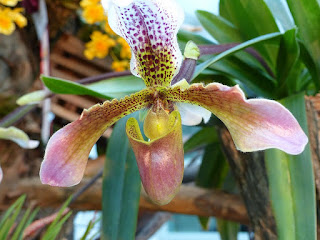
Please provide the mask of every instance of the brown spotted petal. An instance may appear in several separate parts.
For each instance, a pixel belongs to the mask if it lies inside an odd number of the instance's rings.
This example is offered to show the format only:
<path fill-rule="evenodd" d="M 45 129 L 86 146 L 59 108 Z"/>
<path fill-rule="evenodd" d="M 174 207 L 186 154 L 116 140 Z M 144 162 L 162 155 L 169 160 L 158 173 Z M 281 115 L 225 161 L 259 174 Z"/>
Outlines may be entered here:
<path fill-rule="evenodd" d="M 184 168 L 184 161 L 182 137 L 182 132 L 180 115 L 178 111 L 175 111 L 170 114 L 167 124 L 168 131 L 163 135 L 158 138 L 148 141 L 144 141 L 137 122 L 134 118 L 130 118 L 127 123 L 126 129 L 130 142 L 135 154 L 143 186 L 151 200 L 157 204 L 161 205 L 168 204 L 178 191 L 182 181 Z"/>
<path fill-rule="evenodd" d="M 163 89 L 163 94 L 166 94 L 169 100 L 181 102 L 186 102 L 202 106 L 210 111 L 223 121 L 230 132 L 237 148 L 244 152 L 248 152 L 273 148 L 277 148 L 291 154 L 300 154 L 304 149 L 308 141 L 307 137 L 294 117 L 288 110 L 276 101 L 261 99 L 246 99 L 243 92 L 238 86 L 230 87 L 217 83 L 212 83 L 205 87 L 201 84 L 194 84 L 184 90 L 178 87 L 167 90 Z"/>
<path fill-rule="evenodd" d="M 90 151 L 95 143 L 107 128 L 125 115 L 141 109 L 145 107 L 149 104 L 149 95 L 153 92 L 149 89 L 146 89 L 120 100 L 106 101 L 102 105 L 98 104 L 83 112 L 79 119 L 67 125 L 55 133 L 49 140 L 41 167 L 40 172 L 40 178 L 43 183 L 55 186 L 71 186 L 79 183 L 82 178 Z"/>
<path fill-rule="evenodd" d="M 145 81 L 146 86 L 162 85 L 169 86 L 172 79 L 180 67 L 182 56 L 177 43 L 177 32 L 183 20 L 183 12 L 179 5 L 173 0 L 147 0 L 121 1 L 115 0 L 108 3 L 106 7 L 108 11 L 108 18 L 110 26 L 116 33 L 124 38 L 130 46 L 132 51 L 131 66 L 131 70 L 134 75 L 139 76 Z"/>

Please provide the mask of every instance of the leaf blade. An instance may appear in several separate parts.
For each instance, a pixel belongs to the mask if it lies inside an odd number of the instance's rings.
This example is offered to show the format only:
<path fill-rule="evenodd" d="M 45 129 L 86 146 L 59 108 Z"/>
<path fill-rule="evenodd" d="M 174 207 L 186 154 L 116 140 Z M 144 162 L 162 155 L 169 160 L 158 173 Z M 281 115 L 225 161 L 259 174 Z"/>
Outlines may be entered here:
<path fill-rule="evenodd" d="M 308 239 L 312 240 L 316 239 L 316 217 L 315 188 L 313 174 L 312 162 L 309 143 L 302 154 L 298 155 L 289 155 L 275 149 L 267 150 L 265 155 L 266 159 L 266 164 L 270 188 L 271 194 L 272 206 L 274 210 L 279 237 L 279 239 Z M 287 98 L 281 101 L 293 114 L 299 122 L 304 131 L 308 133 L 304 95 L 305 94 L 301 93 Z"/>
<path fill-rule="evenodd" d="M 125 132 L 125 125 L 129 115 L 119 120 L 113 131 L 112 135 L 108 143 L 107 152 L 107 159 L 105 163 L 103 181 L 102 224 L 102 239 L 114 240 L 123 239 L 133 239 L 136 225 L 138 204 L 140 196 L 140 180 L 132 150 L 129 147 L 129 141 Z M 125 203 L 130 200 L 130 205 Z M 126 169 L 130 167 L 130 171 Z M 134 114 L 135 117 L 138 114 Z"/>

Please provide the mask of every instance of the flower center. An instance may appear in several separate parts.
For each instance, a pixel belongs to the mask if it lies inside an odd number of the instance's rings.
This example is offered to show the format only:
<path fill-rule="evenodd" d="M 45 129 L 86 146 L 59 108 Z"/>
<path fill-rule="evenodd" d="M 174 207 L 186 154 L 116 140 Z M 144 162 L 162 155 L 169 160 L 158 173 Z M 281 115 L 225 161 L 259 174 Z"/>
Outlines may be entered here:
<path fill-rule="evenodd" d="M 164 135 L 168 132 L 168 126 L 169 114 L 162 108 L 154 110 L 154 108 L 151 108 L 148 113 L 145 119 L 144 124 L 144 132 L 145 134 L 150 140 L 158 138 Z"/>

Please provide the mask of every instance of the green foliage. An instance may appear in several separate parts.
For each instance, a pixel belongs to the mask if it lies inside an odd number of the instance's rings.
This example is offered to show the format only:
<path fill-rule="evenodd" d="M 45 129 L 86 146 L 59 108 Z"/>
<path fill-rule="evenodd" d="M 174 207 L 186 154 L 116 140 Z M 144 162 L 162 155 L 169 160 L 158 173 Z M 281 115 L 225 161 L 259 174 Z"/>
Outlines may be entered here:
<path fill-rule="evenodd" d="M 21 240 L 23 235 L 23 232 L 26 227 L 31 224 L 39 210 L 39 208 L 36 209 L 32 211 L 33 210 L 29 207 L 26 211 L 19 223 L 17 227 L 16 227 L 14 232 L 11 238 L 11 240 Z"/>
<path fill-rule="evenodd" d="M 132 76 L 126 76 L 114 78 L 109 79 L 86 85 L 86 86 L 78 83 L 54 77 L 42 76 L 42 80 L 48 89 L 49 88 L 52 92 L 59 94 L 87 95 L 101 98 L 106 99 L 120 98 L 140 90 L 144 88 L 145 86 L 142 79 Z"/>
<path fill-rule="evenodd" d="M 199 20 L 204 27 L 219 43 L 242 42 L 247 45 L 255 48 L 268 64 L 271 71 L 261 67 L 258 62 L 247 55 L 243 53 L 236 53 L 239 49 L 240 45 L 221 54 L 208 58 L 202 58 L 203 63 L 199 65 L 194 76 L 196 77 L 206 68 L 223 72 L 225 75 L 238 80 L 242 88 L 246 89 L 249 96 L 254 92 L 258 96 L 276 99 L 280 99 L 303 91 L 314 93 L 320 83 L 318 67 L 320 61 L 317 60 L 318 55 L 319 41 L 319 31 L 315 30 L 320 22 L 311 20 L 319 17 L 319 4 L 312 0 L 309 5 L 304 1 L 298 3 L 295 1 L 288 1 L 290 9 L 294 9 L 299 5 L 304 12 L 298 11 L 292 14 L 299 18 L 298 29 L 294 28 L 291 20 L 290 12 L 286 11 L 282 1 L 267 1 L 268 4 L 275 13 L 270 11 L 264 1 L 240 0 L 234 1 L 228 0 L 224 0 L 220 2 L 220 16 L 204 11 L 197 11 L 197 15 Z M 287 31 L 278 38 L 279 42 L 275 41 L 259 41 L 260 37 L 267 36 L 271 33 L 279 32 L 279 28 L 277 27 L 275 18 L 276 16 L 279 25 Z M 305 36 L 308 32 L 313 36 L 309 37 L 302 37 L 301 30 Z M 255 44 L 251 44 L 250 41 L 258 40 Z M 231 53 L 234 57 L 226 57 Z M 283 10 L 280 13 L 278 7 Z M 314 40 L 311 44 L 310 38 Z M 312 10 L 310 6 L 315 6 Z M 309 27 L 304 28 L 305 24 Z"/>
<path fill-rule="evenodd" d="M 320 88 L 320 30 L 319 32 L 320 26 L 320 4 L 318 0 L 302 0 L 298 1 L 294 0 L 286 0 L 294 20 L 298 28 L 298 33 L 299 37 L 305 46 L 311 57 L 314 64 L 315 69 L 314 70 L 316 74 L 313 77 L 314 82 L 318 91 Z"/>
<path fill-rule="evenodd" d="M 217 228 L 220 234 L 221 240 L 237 240 L 237 235 L 240 227 L 239 223 L 229 221 L 218 219 L 217 222 Z"/>
<path fill-rule="evenodd" d="M 218 16 L 208 12 L 200 10 L 199 9 L 196 13 L 196 14 L 201 24 L 211 36 L 215 38 L 218 42 L 225 43 L 227 43 L 242 42 L 242 38 L 239 31 L 232 23 L 225 19 L 221 16 Z"/>
<path fill-rule="evenodd" d="M 88 236 L 91 232 L 91 231 L 97 223 L 101 221 L 101 217 L 99 217 L 99 218 L 95 220 L 93 219 L 88 223 L 85 233 L 83 235 L 80 240 L 86 240 Z M 90 239 L 95 239 L 93 238 L 99 234 L 99 233 L 100 232 L 96 232 L 96 233 L 92 235 Z"/>
<path fill-rule="evenodd" d="M 278 82 L 278 95 L 281 99 L 281 96 L 287 96 L 289 89 L 299 90 L 295 87 L 298 83 L 297 78 L 289 78 L 291 73 L 296 66 L 298 60 L 300 49 L 296 37 L 296 28 L 289 30 L 285 32 L 280 42 L 280 47 L 277 60 L 276 71 Z"/>
<path fill-rule="evenodd" d="M 205 149 L 204 153 L 198 174 L 196 180 L 196 185 L 206 188 L 216 188 L 225 189 L 224 184 L 227 179 L 226 178 L 229 168 L 223 152 L 220 145 L 218 138 L 218 134 L 214 128 L 210 127 L 211 128 L 205 127 L 204 128 L 192 136 L 185 144 L 185 149 L 202 146 L 205 142 Z M 239 228 L 239 224 L 225 220 L 217 219 L 217 226 L 222 240 L 236 239 Z M 199 217 L 200 224 L 204 229 L 208 229 L 209 223 L 210 218 L 206 217 Z"/>
<path fill-rule="evenodd" d="M 309 144 L 301 155 L 292 156 L 275 149 L 267 150 L 265 154 L 266 164 L 269 182 L 272 205 L 276 219 L 277 229 L 279 239 L 288 239 L 292 240 L 305 239 L 316 239 L 316 232 L 315 189 L 311 155 Z M 305 106 L 304 93 L 285 98 L 281 101 L 294 115 L 306 133 L 308 132 Z"/>
<path fill-rule="evenodd" d="M 282 35 L 279 33 L 272 33 L 252 39 L 240 44 L 235 47 L 221 53 L 215 56 L 210 58 L 197 66 L 194 74 L 193 78 L 195 78 L 204 70 L 215 63 L 222 59 L 239 51 L 249 47 L 258 43 L 279 38 Z M 249 78 L 245 77 L 240 79 L 247 85 L 251 88 L 252 92 L 253 91 L 260 96 L 270 97 L 272 94 L 272 90 L 274 87 L 272 79 L 265 81 L 261 81 L 261 79 L 255 77 Z M 234 68 L 229 64 L 226 67 L 229 69 L 225 71 L 230 73 L 231 67 L 234 72 Z"/>
<path fill-rule="evenodd" d="M 250 0 L 221 0 L 219 6 L 220 15 L 226 19 L 236 26 L 242 38 L 242 41 L 246 41 L 260 36 L 272 33 L 279 31 L 274 19 L 270 11 L 263 0 L 258 0 L 254 1 Z M 275 62 L 276 57 L 277 45 L 260 44 L 255 48 L 258 50 L 271 66 L 273 66 Z"/>
<path fill-rule="evenodd" d="M 233 78 L 246 91 L 249 96 L 259 96 L 277 99 L 286 99 L 281 101 L 294 115 L 307 133 L 307 121 L 305 115 L 303 93 L 314 93 L 319 90 L 320 80 L 319 74 L 320 40 L 319 32 L 320 26 L 320 5 L 318 0 L 305 0 L 299 1 L 287 0 L 290 12 L 286 10 L 282 1 L 242 0 L 221 0 L 219 8 L 220 16 L 204 11 L 198 11 L 197 16 L 203 26 L 219 43 L 242 42 L 246 45 L 254 47 L 268 64 L 272 72 L 260 67 L 245 55 L 234 54 L 243 47 L 240 45 L 221 54 L 200 59 L 203 63 L 199 65 L 195 74 L 195 78 L 206 68 L 220 72 L 229 78 Z M 266 160 L 272 205 L 276 219 L 277 229 L 279 239 L 315 239 L 315 197 L 312 165 L 309 146 L 303 153 L 297 156 L 292 156 L 275 149 L 266 151 Z M 278 35 L 278 41 L 257 41 L 255 45 L 249 42 L 279 31 L 277 24 L 285 31 L 282 35 Z M 297 26 L 296 29 L 291 19 L 291 14 Z M 216 73 L 214 71 L 211 75 L 213 80 Z"/>
<path fill-rule="evenodd" d="M 222 151 L 219 143 L 214 143 L 206 146 L 202 161 L 196 181 L 196 185 L 207 188 L 221 188 L 227 174 L 229 168 L 224 155 Z"/>
<path fill-rule="evenodd" d="M 72 213 L 73 212 L 69 212 L 63 216 L 63 214 L 69 204 L 72 199 L 72 196 L 70 196 L 65 202 L 59 210 L 55 219 L 49 226 L 42 238 L 42 240 L 52 240 L 56 239 L 57 236 L 61 230 L 61 229 L 63 225 L 71 215 Z"/>
<path fill-rule="evenodd" d="M 195 78 L 200 73 L 206 68 L 218 61 L 241 50 L 242 50 L 258 43 L 260 43 L 266 41 L 275 39 L 280 37 L 281 35 L 281 33 L 270 33 L 247 41 L 238 45 L 235 47 L 226 51 L 212 58 L 197 66 L 194 76 Z"/>
<path fill-rule="evenodd" d="M 67 94 L 82 95 L 86 95 L 108 99 L 110 99 L 111 98 L 103 94 L 92 90 L 83 85 L 70 81 L 58 78 L 52 77 L 42 76 L 41 78 L 46 87 L 53 92 L 59 94 Z"/>
<path fill-rule="evenodd" d="M 121 77 L 111 78 L 109 79 L 90 84 L 87 85 L 88 88 L 95 91 L 103 93 L 103 94 L 112 98 L 121 98 L 132 93 L 142 90 L 145 86 L 145 85 L 142 79 L 134 76 L 123 76 Z"/>
<path fill-rule="evenodd" d="M 103 215 L 102 220 L 102 239 L 115 240 L 123 239 L 124 240 L 134 239 L 139 205 L 141 180 L 140 179 L 139 173 L 134 154 L 129 145 L 129 141 L 126 135 L 125 126 L 128 116 L 120 120 L 119 120 L 114 129 L 111 137 L 108 143 L 103 180 L 103 194 L 102 211 Z M 135 112 L 134 116 L 139 116 Z"/>
<path fill-rule="evenodd" d="M 13 229 L 15 224 L 15 222 L 18 216 L 21 211 L 21 209 L 26 198 L 26 197 L 27 196 L 23 195 L 14 202 L 8 209 L 5 213 L 0 222 L 0 239 L 7 239 L 9 235 L 10 231 L 10 229 Z"/>
<path fill-rule="evenodd" d="M 186 142 L 185 141 L 184 148 L 184 152 L 187 152 L 195 149 L 200 147 L 204 147 L 206 145 L 219 142 L 217 133 L 214 128 L 210 127 L 203 127 L 201 130 L 196 133 Z"/>
<path fill-rule="evenodd" d="M 30 208 L 27 209 L 23 215 L 19 218 L 19 222 L 17 222 L 19 215 L 21 215 L 21 211 L 27 195 L 23 195 L 17 199 L 7 210 L 2 217 L 0 223 L 0 239 L 22 240 L 23 234 L 25 229 L 32 223 L 36 216 L 39 210 L 39 207 L 34 210 Z M 63 211 L 65 210 L 71 199 L 71 196 L 64 204 L 58 213 L 55 219 L 48 228 L 42 238 L 44 240 L 52 240 L 56 238 L 60 231 L 62 226 L 66 220 L 71 216 L 71 211 L 63 217 L 62 216 Z"/>

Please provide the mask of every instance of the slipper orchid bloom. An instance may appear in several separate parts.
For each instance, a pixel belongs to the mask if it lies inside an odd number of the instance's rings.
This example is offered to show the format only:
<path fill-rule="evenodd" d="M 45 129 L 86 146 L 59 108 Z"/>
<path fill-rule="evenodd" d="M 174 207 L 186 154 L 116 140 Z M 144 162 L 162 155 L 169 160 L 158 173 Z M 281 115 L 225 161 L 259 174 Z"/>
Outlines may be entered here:
<path fill-rule="evenodd" d="M 132 73 L 144 80 L 146 88 L 138 92 L 119 100 L 105 101 L 102 105 L 98 104 L 84 111 L 79 119 L 69 124 L 55 133 L 49 141 L 40 172 L 41 181 L 46 184 L 57 186 L 71 186 L 79 183 L 83 176 L 89 153 L 94 144 L 107 128 L 121 118 L 131 113 L 145 108 L 149 109 L 144 124 L 144 132 L 149 140 L 144 140 L 141 133 L 136 119 L 131 118 L 127 121 L 126 130 L 130 142 L 135 154 L 143 186 L 152 201 L 158 204 L 165 204 L 171 201 L 181 185 L 183 174 L 184 156 L 183 149 L 181 119 L 178 107 L 184 104 L 191 104 L 206 109 L 218 117 L 227 127 L 231 134 L 237 149 L 244 152 L 249 152 L 273 148 L 277 148 L 291 154 L 300 154 L 309 140 L 296 120 L 288 110 L 276 101 L 261 99 L 253 99 L 247 100 L 243 92 L 238 86 L 230 87 L 218 83 L 189 85 L 186 81 L 171 86 L 171 81 L 178 71 L 183 57 L 178 47 L 176 35 L 183 18 L 183 12 L 173 0 L 128 0 L 108 2 L 108 9 L 109 24 L 113 30 L 127 41 L 132 50 L 131 69 Z"/>

